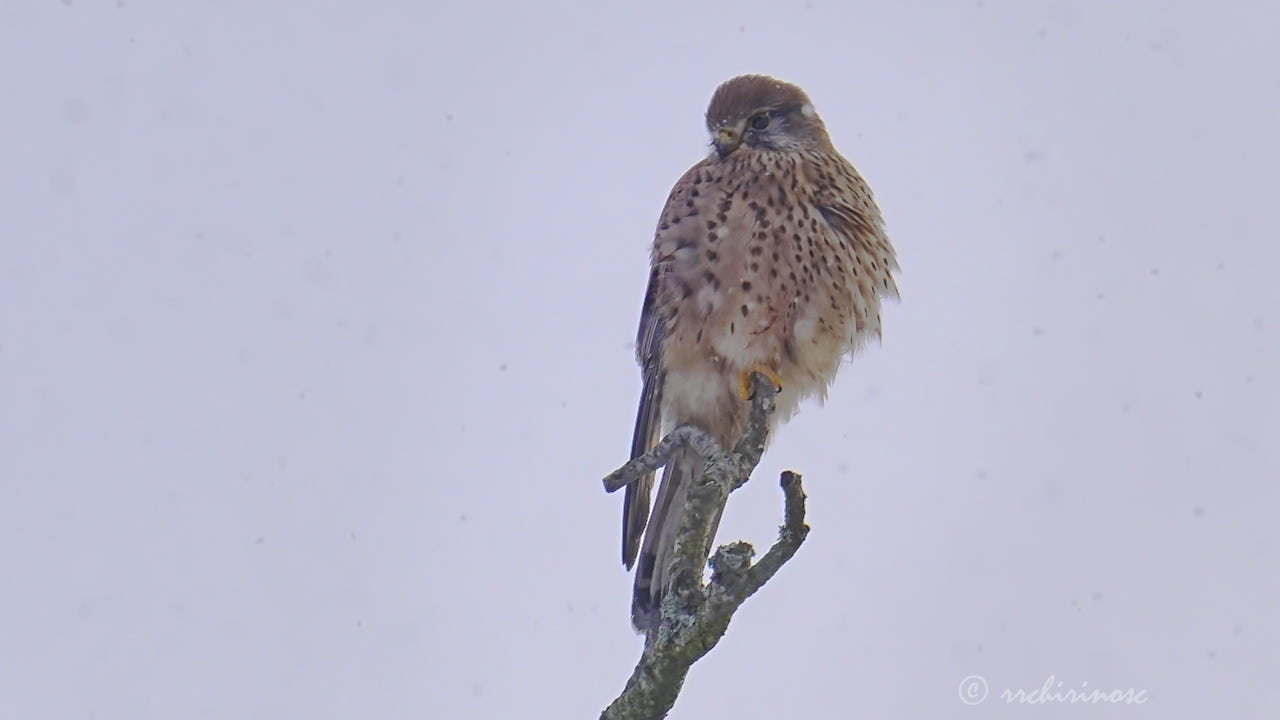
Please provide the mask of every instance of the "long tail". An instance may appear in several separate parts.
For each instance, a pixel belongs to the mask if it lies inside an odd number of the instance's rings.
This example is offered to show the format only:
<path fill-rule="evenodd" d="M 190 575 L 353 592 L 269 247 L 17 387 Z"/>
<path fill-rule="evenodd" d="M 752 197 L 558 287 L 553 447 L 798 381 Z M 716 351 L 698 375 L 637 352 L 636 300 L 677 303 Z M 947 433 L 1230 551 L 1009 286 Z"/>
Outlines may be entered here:
<path fill-rule="evenodd" d="M 681 524 L 688 491 L 700 477 L 705 465 L 704 459 L 690 448 L 682 447 L 675 452 L 665 468 L 639 555 L 633 590 L 632 622 L 637 631 L 647 632 L 657 626 L 660 616 L 661 603 L 669 584 L 668 569 L 673 558 L 675 538 Z M 715 515 L 708 540 L 708 550 L 714 537 L 723 509 L 719 508 Z"/>

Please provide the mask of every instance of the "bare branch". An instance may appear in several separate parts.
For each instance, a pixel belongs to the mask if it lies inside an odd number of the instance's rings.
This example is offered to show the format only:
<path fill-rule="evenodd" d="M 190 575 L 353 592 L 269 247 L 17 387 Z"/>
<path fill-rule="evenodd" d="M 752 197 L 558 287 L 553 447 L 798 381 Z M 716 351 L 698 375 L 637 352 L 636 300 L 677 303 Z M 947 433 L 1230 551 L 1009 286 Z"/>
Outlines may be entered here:
<path fill-rule="evenodd" d="M 720 546 L 708 561 L 707 550 L 711 522 L 732 491 L 746 482 L 762 456 L 777 388 L 761 374 L 752 375 L 753 398 L 746 426 L 733 452 L 727 454 L 708 433 L 690 425 L 678 428 L 651 452 L 633 460 L 605 478 L 605 489 L 610 492 L 665 464 L 678 444 L 687 443 L 709 460 L 699 483 L 690 489 L 677 536 L 670 593 L 663 600 L 659 624 L 648 633 L 643 654 L 621 695 L 601 714 L 601 720 L 652 720 L 665 717 L 675 702 L 691 665 L 713 648 L 722 637 L 734 613 L 746 598 L 760 589 L 796 552 L 809 531 L 804 522 L 804 496 L 799 474 L 784 471 L 781 481 L 784 497 L 784 521 L 777 541 L 755 565 L 750 562 L 755 550 L 746 541 Z M 709 562 L 713 571 L 710 584 L 703 583 L 703 569 Z"/>
<path fill-rule="evenodd" d="M 712 462 L 722 459 L 726 453 L 709 433 L 693 425 L 682 425 L 674 430 L 649 452 L 633 459 L 605 477 L 602 482 L 607 493 L 611 493 L 628 485 L 650 472 L 664 467 L 677 447 L 687 445 Z"/>
<path fill-rule="evenodd" d="M 748 570 L 745 584 L 743 600 L 761 588 L 796 552 L 807 536 L 809 528 L 805 522 L 805 496 L 801 483 L 801 475 L 792 471 L 783 471 L 781 478 L 781 484 L 784 495 L 784 523 L 779 529 L 779 538 L 766 554 Z"/>

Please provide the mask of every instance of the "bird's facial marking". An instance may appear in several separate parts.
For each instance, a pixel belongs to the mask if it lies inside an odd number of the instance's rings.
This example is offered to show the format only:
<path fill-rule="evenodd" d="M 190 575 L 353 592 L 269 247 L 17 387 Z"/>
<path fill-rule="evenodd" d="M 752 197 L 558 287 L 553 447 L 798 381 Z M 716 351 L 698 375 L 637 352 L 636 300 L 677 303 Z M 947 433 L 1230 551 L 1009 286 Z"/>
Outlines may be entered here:
<path fill-rule="evenodd" d="M 810 104 L 795 104 L 779 107 L 760 107 L 711 127 L 712 143 L 721 160 L 741 146 L 762 150 L 785 151 L 799 149 L 813 144 L 811 128 L 816 116 Z"/>

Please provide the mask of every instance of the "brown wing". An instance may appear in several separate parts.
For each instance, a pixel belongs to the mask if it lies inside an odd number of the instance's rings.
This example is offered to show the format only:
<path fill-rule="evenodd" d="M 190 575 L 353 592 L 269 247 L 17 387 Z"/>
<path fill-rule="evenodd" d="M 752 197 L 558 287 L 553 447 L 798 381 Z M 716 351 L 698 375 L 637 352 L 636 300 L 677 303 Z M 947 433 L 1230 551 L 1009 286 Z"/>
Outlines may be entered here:
<path fill-rule="evenodd" d="M 876 296 L 898 298 L 898 289 L 892 273 L 899 269 L 895 251 L 884 230 L 881 214 L 866 183 L 848 161 L 838 154 L 831 153 L 823 164 L 828 173 L 818 171 L 816 205 L 824 220 L 841 239 L 853 268 L 855 281 L 865 308 L 874 307 L 878 301 L 872 301 Z M 879 317 L 870 317 L 865 319 L 875 333 L 879 333 Z"/>
<path fill-rule="evenodd" d="M 633 435 L 631 457 L 635 458 L 651 450 L 658 443 L 661 423 L 662 377 L 660 355 L 664 332 L 664 324 L 654 308 L 660 277 L 660 268 L 656 267 L 652 271 L 642 310 L 637 339 L 637 360 L 641 367 L 643 384 Z M 650 496 L 655 474 L 650 473 L 627 486 L 624 497 L 622 559 L 625 566 L 630 569 L 634 563 L 645 528 L 650 508 Z"/>
<path fill-rule="evenodd" d="M 673 187 L 660 218 L 656 234 L 649 281 L 642 310 L 637 339 L 637 360 L 641 368 L 643 384 L 633 435 L 632 459 L 651 450 L 660 439 L 664 372 L 662 366 L 662 349 L 670 317 L 664 317 L 660 309 L 663 295 L 676 291 L 671 285 L 679 282 L 670 275 L 670 257 L 664 255 L 664 240 L 681 233 L 672 223 L 678 225 L 680 217 L 688 214 L 690 209 L 684 206 L 697 194 L 695 178 L 705 161 L 695 165 Z M 623 563 L 629 569 L 634 564 L 649 517 L 651 491 L 655 480 L 652 472 L 628 486 L 624 498 L 622 550 Z"/>

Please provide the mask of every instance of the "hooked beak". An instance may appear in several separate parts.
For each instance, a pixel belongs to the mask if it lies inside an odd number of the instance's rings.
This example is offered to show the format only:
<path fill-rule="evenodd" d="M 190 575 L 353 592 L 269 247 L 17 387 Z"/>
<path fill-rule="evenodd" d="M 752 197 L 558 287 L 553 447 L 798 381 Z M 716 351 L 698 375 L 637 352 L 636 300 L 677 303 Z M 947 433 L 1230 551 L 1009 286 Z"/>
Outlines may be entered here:
<path fill-rule="evenodd" d="M 724 127 L 717 130 L 713 133 L 713 143 L 720 158 L 723 159 L 739 146 L 742 140 L 742 133 L 739 128 L 731 127 Z"/>

